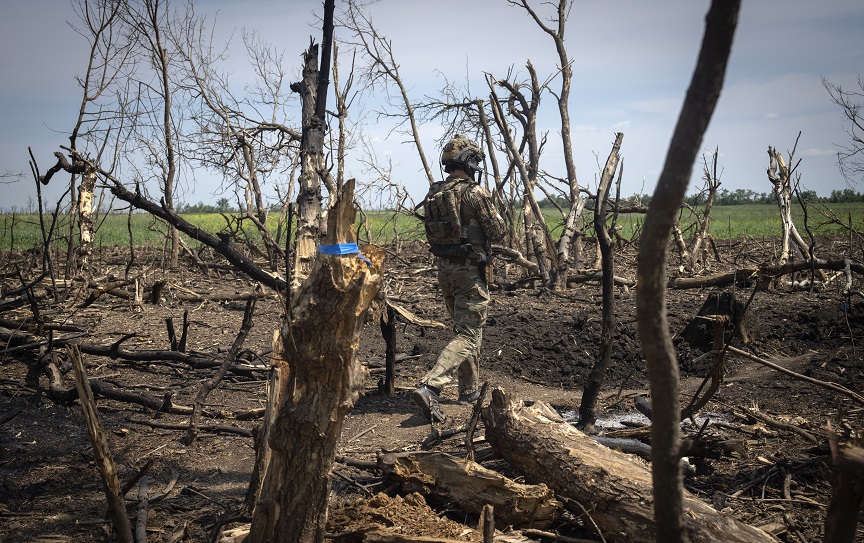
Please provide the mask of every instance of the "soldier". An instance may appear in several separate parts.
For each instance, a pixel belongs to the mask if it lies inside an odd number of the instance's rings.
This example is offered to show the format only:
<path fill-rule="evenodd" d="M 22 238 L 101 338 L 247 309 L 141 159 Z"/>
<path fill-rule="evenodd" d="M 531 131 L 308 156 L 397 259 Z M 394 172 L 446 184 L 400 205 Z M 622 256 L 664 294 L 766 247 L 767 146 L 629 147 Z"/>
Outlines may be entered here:
<path fill-rule="evenodd" d="M 482 169 L 480 165 L 486 156 L 476 143 L 461 135 L 456 135 L 443 148 L 441 162 L 449 177 L 432 185 L 424 201 L 424 225 L 431 252 L 436 256 L 439 284 L 447 308 L 452 317 L 455 336 L 440 354 L 433 368 L 422 378 L 420 386 L 412 392 L 412 399 L 421 409 L 426 418 L 434 422 L 443 422 L 445 417 L 439 406 L 439 398 L 444 386 L 453 381 L 453 374 L 458 373 L 459 403 L 474 403 L 481 393 L 478 384 L 480 346 L 490 298 L 486 275 L 490 244 L 501 242 L 505 233 L 505 224 L 493 205 L 489 192 L 474 180 L 474 174 Z"/>

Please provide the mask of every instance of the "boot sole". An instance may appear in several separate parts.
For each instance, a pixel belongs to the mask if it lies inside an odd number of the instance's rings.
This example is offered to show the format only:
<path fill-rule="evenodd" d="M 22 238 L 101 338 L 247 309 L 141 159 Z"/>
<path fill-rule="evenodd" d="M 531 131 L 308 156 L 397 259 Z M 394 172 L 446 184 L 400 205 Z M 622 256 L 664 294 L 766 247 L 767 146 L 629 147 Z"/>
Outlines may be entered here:
<path fill-rule="evenodd" d="M 411 395 L 414 402 L 421 410 L 426 419 L 435 422 L 443 422 L 445 419 L 439 416 L 434 416 L 431 407 L 429 403 L 423 394 L 415 391 Z"/>

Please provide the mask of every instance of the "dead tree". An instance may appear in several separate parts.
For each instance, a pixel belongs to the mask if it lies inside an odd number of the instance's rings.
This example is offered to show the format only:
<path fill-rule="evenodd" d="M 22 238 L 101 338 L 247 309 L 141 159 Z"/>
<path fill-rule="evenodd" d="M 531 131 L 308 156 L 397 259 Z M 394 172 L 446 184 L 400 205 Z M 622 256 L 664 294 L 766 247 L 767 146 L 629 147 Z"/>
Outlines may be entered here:
<path fill-rule="evenodd" d="M 75 30 L 86 39 L 90 47 L 86 70 L 78 80 L 82 93 L 77 119 L 69 137 L 69 148 L 84 155 L 92 153 L 98 161 L 108 142 L 122 138 L 124 126 L 113 121 L 118 117 L 119 106 L 115 103 L 106 104 L 116 78 L 128 67 L 132 50 L 122 30 L 122 15 L 126 5 L 121 2 L 105 2 L 90 0 L 80 0 L 72 4 L 82 26 Z M 80 169 L 71 173 L 71 201 L 76 204 L 75 215 L 79 226 L 78 267 L 82 270 L 89 268 L 95 234 L 95 225 L 93 219 L 93 200 L 97 174 L 96 170 L 82 163 Z M 80 184 L 76 193 L 75 180 L 80 177 Z M 49 179 L 58 170 L 47 173 Z M 67 254 L 72 255 L 70 236 L 70 248 Z M 67 271 L 73 270 L 67 263 Z"/>
<path fill-rule="evenodd" d="M 369 306 L 380 288 L 383 251 L 364 246 L 362 259 L 356 254 L 334 255 L 319 253 L 309 274 L 294 296 L 280 334 L 282 358 L 278 363 L 280 389 L 278 410 L 269 431 L 270 463 L 262 477 L 262 487 L 256 504 L 248 542 L 276 541 L 313 543 L 323 541 L 330 484 L 329 475 L 346 412 L 351 408 L 361 392 L 367 372 L 354 355 Z M 328 215 L 327 235 L 322 241 L 328 245 L 354 242 L 353 180 L 348 180 L 337 204 Z"/>
<path fill-rule="evenodd" d="M 169 44 L 166 36 L 170 19 L 170 2 L 166 0 L 144 0 L 140 2 L 128 2 L 124 15 L 126 25 L 132 29 L 131 35 L 148 59 L 158 86 L 141 85 L 139 94 L 136 99 L 135 111 L 143 111 L 138 116 L 142 118 L 135 124 L 141 142 L 140 147 L 145 150 L 147 162 L 156 166 L 153 170 L 161 189 L 162 198 L 166 208 L 173 211 L 179 159 L 177 131 L 183 122 L 174 107 L 174 73 L 173 68 L 178 57 L 174 44 Z M 169 267 L 178 268 L 180 242 L 178 230 L 169 223 L 170 256 Z M 150 79 L 152 74 L 142 74 L 145 80 Z"/>
<path fill-rule="evenodd" d="M 581 259 L 581 234 L 579 222 L 585 207 L 585 202 L 578 183 L 573 155 L 569 109 L 569 100 L 572 76 L 572 68 L 564 42 L 565 30 L 569 12 L 573 4 L 573 0 L 558 0 L 555 6 L 555 15 L 549 19 L 556 24 L 555 28 L 548 26 L 526 0 L 510 0 L 511 4 L 523 7 L 539 27 L 552 38 L 558 55 L 561 74 L 561 89 L 556 95 L 561 123 L 561 135 L 569 195 L 570 207 L 567 212 L 564 227 L 557 245 L 558 257 L 557 255 L 558 268 L 555 273 L 555 288 L 562 290 L 566 287 L 566 281 L 570 271 L 578 269 Z"/>
<path fill-rule="evenodd" d="M 77 218 L 79 227 L 80 239 L 80 244 L 78 250 L 78 262 L 82 269 L 87 269 L 90 265 L 90 258 L 92 254 L 95 237 L 95 223 L 93 217 L 93 202 L 97 176 L 94 168 L 87 167 L 81 174 L 81 183 L 78 188 L 78 209 Z"/>
<path fill-rule="evenodd" d="M 675 215 L 683 200 L 697 152 L 721 91 L 741 1 L 714 0 L 706 18 L 706 26 L 698 61 L 667 154 L 665 162 L 646 217 L 639 249 L 637 272 L 639 283 L 637 290 L 637 326 L 649 373 L 654 421 L 651 432 L 653 488 L 656 524 L 658 540 L 666 542 L 684 542 L 690 540 L 685 530 L 682 496 L 681 452 L 679 421 L 680 416 L 678 366 L 667 320 L 665 291 L 667 246 Z"/>
<path fill-rule="evenodd" d="M 287 75 L 284 70 L 282 56 L 264 44 L 253 34 L 243 34 L 243 40 L 256 75 L 255 97 L 237 97 L 232 89 L 233 82 L 228 74 L 221 73 L 218 64 L 220 52 L 215 52 L 203 20 L 192 17 L 176 23 L 172 37 L 183 59 L 182 86 L 194 96 L 187 106 L 194 111 L 191 120 L 196 127 L 188 133 L 190 157 L 200 165 L 220 172 L 224 179 L 224 188 L 233 190 L 240 201 L 243 218 L 253 223 L 263 242 L 270 269 L 276 271 L 280 260 L 284 259 L 284 251 L 267 226 L 268 211 L 262 189 L 275 173 L 292 168 L 296 163 L 301 131 L 282 123 L 282 117 L 290 94 L 285 87 Z M 291 195 L 294 176 L 292 171 L 283 194 Z M 244 102 L 251 102 L 255 107 L 244 107 Z"/>
<path fill-rule="evenodd" d="M 620 146 L 623 139 L 623 133 L 617 133 L 615 142 L 602 172 L 594 212 L 594 225 L 602 257 L 602 289 L 603 299 L 601 339 L 599 353 L 585 385 L 579 411 L 580 416 L 578 427 L 593 434 L 596 418 L 596 402 L 604 382 L 610 359 L 615 322 L 614 313 L 614 252 L 606 221 L 606 206 L 613 177 L 618 167 Z"/>
<path fill-rule="evenodd" d="M 716 147 L 710 162 L 703 155 L 703 179 L 704 183 L 699 199 L 705 198 L 701 211 L 684 203 L 685 209 L 689 210 L 694 220 L 693 226 L 695 230 L 691 238 L 691 244 L 688 248 L 678 220 L 673 226 L 673 235 L 680 252 L 680 271 L 691 273 L 698 272 L 707 268 L 708 252 L 708 244 L 713 245 L 714 241 L 709 231 L 711 220 L 710 216 L 716 194 L 720 184 L 720 177 L 718 173 L 718 151 Z"/>
<path fill-rule="evenodd" d="M 795 167 L 789 168 L 786 164 L 781 153 L 769 145 L 768 151 L 769 159 L 769 167 L 766 172 L 773 186 L 773 192 L 775 196 L 780 214 L 782 225 L 781 250 L 778 262 L 782 265 L 789 261 L 792 250 L 789 242 L 794 243 L 796 254 L 799 258 L 807 258 L 810 249 L 799 233 L 793 221 L 792 214 L 792 203 L 793 185 L 791 180 Z M 794 149 L 789 154 L 790 163 L 792 162 L 794 155 Z"/>
<path fill-rule="evenodd" d="M 861 99 L 864 94 L 864 79 L 859 75 L 857 81 L 857 90 L 849 90 L 824 78 L 822 82 L 834 103 L 841 108 L 844 116 L 848 122 L 846 130 L 849 137 L 850 143 L 841 146 L 837 155 L 838 163 L 841 173 L 850 185 L 864 177 L 864 136 L 864 118 L 862 118 L 862 106 Z"/>
<path fill-rule="evenodd" d="M 554 282 L 554 274 L 558 268 L 556 247 L 534 193 L 539 173 L 539 162 L 542 144 L 537 135 L 536 128 L 537 113 L 543 88 L 530 61 L 526 64 L 529 74 L 530 83 L 525 85 L 495 78 L 491 75 L 487 75 L 487 83 L 490 89 L 493 118 L 502 137 L 507 155 L 519 176 L 521 181 L 525 244 L 525 250 L 537 263 L 545 285 L 551 287 Z M 507 114 L 515 119 L 521 129 L 522 139 L 518 145 L 511 132 L 502 103 L 507 103 Z M 508 93 L 506 100 L 499 99 L 495 91 L 496 85 L 504 88 Z M 522 89 L 527 86 L 530 91 L 527 97 Z M 523 151 L 527 153 L 527 157 L 523 157 Z"/>
<path fill-rule="evenodd" d="M 321 179 L 319 172 L 324 169 L 323 147 L 324 139 L 324 115 L 317 115 L 317 104 L 319 99 L 326 104 L 326 84 L 320 95 L 318 85 L 320 73 L 318 63 L 318 45 L 313 42 L 303 55 L 304 60 L 303 79 L 299 82 L 292 85 L 292 90 L 301 94 L 303 123 L 304 126 L 300 152 L 300 174 L 298 178 L 297 211 L 297 225 L 292 278 L 295 286 L 299 285 L 308 274 L 315 259 L 315 253 L 321 233 L 322 204 Z M 322 71 L 328 73 L 329 66 Z"/>

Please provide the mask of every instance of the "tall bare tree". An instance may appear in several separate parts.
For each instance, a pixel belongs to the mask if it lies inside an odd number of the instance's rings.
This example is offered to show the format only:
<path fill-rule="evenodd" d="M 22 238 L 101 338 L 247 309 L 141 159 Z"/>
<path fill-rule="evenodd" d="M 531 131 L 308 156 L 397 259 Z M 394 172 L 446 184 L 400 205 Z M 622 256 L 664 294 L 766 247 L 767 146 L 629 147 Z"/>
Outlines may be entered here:
<path fill-rule="evenodd" d="M 615 323 L 614 298 L 614 253 L 606 213 L 610 190 L 620 159 L 620 149 L 623 138 L 623 133 L 617 133 L 615 141 L 602 171 L 597 191 L 597 198 L 594 210 L 594 226 L 602 257 L 602 292 L 603 296 L 601 341 L 598 354 L 585 385 L 579 411 L 580 417 L 577 427 L 593 434 L 596 419 L 596 403 L 605 380 L 606 373 L 610 363 Z"/>
<path fill-rule="evenodd" d="M 561 79 L 560 91 L 556 94 L 561 125 L 561 135 L 566 172 L 570 206 L 567 212 L 563 230 L 558 242 L 558 267 L 553 278 L 555 288 L 562 289 L 566 287 L 566 281 L 571 269 L 578 269 L 581 259 L 581 234 L 579 222 L 585 207 L 585 201 L 582 196 L 577 177 L 573 155 L 569 103 L 572 75 L 572 66 L 565 45 L 565 35 L 566 23 L 573 4 L 573 0 L 559 0 L 555 3 L 549 3 L 556 13 L 549 19 L 554 26 L 547 25 L 527 0 L 508 0 L 510 4 L 517 5 L 526 10 L 538 26 L 553 39 L 558 56 Z"/>
<path fill-rule="evenodd" d="M 195 16 L 194 8 L 190 5 L 185 16 L 177 20 L 172 37 L 177 43 L 184 60 L 184 85 L 196 99 L 187 106 L 194 112 L 192 116 L 197 127 L 195 133 L 189 132 L 190 158 L 205 167 L 221 174 L 223 178 L 222 190 L 235 192 L 243 203 L 242 211 L 246 219 L 252 222 L 263 240 L 271 269 L 275 270 L 284 253 L 267 226 L 268 208 L 262 188 L 271 178 L 276 178 L 292 168 L 299 152 L 301 131 L 287 124 L 289 117 L 287 110 L 291 98 L 282 54 L 276 51 L 256 34 L 243 33 L 243 41 L 256 79 L 241 96 L 231 82 L 231 77 L 219 66 L 226 53 L 213 47 L 212 32 L 203 18 Z M 292 193 L 290 187 L 280 192 Z"/>
<path fill-rule="evenodd" d="M 182 119 L 174 107 L 174 91 L 178 85 L 175 78 L 178 55 L 173 45 L 165 37 L 172 17 L 170 0 L 127 0 L 124 19 L 131 35 L 130 40 L 147 60 L 155 77 L 156 85 L 151 85 L 146 74 L 140 74 L 135 110 L 138 116 L 135 132 L 138 136 L 138 147 L 148 165 L 152 165 L 155 171 L 150 172 L 159 184 L 163 203 L 168 210 L 174 211 L 174 204 L 178 171 L 178 133 L 181 129 Z M 177 268 L 179 264 L 179 234 L 176 228 L 169 224 L 170 254 L 170 268 Z"/>
<path fill-rule="evenodd" d="M 523 213 L 525 232 L 525 251 L 536 259 L 545 284 L 551 287 L 554 283 L 554 275 L 557 270 L 557 254 L 551 231 L 541 210 L 535 196 L 540 168 L 540 160 L 544 139 L 537 134 L 537 113 L 545 83 L 541 84 L 530 60 L 526 65 L 529 76 L 529 82 L 524 84 L 487 75 L 487 83 L 491 93 L 490 103 L 498 130 L 502 137 L 508 158 L 518 173 L 522 190 Z M 515 119 L 522 139 L 517 143 L 506 120 L 507 115 Z M 505 99 L 499 99 L 495 87 L 502 87 L 508 93 Z M 508 107 L 505 114 L 504 103 Z M 523 90 L 527 87 L 527 95 Z"/>
<path fill-rule="evenodd" d="M 361 51 L 368 64 L 358 72 L 365 85 L 372 87 L 382 86 L 385 90 L 392 84 L 397 90 L 395 102 L 398 113 L 379 112 L 379 116 L 398 118 L 397 129 L 407 124 L 406 133 L 413 141 L 424 172 L 430 185 L 436 181 L 421 142 L 418 121 L 414 106 L 399 70 L 399 66 L 396 60 L 392 42 L 379 34 L 370 17 L 364 10 L 364 3 L 356 0 L 348 0 L 346 8 L 339 18 L 339 26 L 344 27 L 350 35 L 342 40 Z"/>
<path fill-rule="evenodd" d="M 822 81 L 823 85 L 829 93 L 832 101 L 841 108 L 847 122 L 846 130 L 851 142 L 845 145 L 841 145 L 837 155 L 840 170 L 847 182 L 853 183 L 864 179 L 864 116 L 862 116 L 862 105 L 864 105 L 864 79 L 859 75 L 857 82 L 857 89 L 850 90 L 830 81 L 824 77 Z"/>
<path fill-rule="evenodd" d="M 637 326 L 649 373 L 652 404 L 652 466 L 654 506 L 658 541 L 677 543 L 689 541 L 684 525 L 682 501 L 683 484 L 681 471 L 680 422 L 678 365 L 669 330 L 666 307 L 666 252 L 675 216 L 683 200 L 697 153 L 721 92 L 740 6 L 740 0 L 713 0 L 706 18 L 706 26 L 696 67 L 672 137 L 661 174 L 645 219 L 643 234 L 640 242 L 637 269 Z"/>
<path fill-rule="evenodd" d="M 119 114 L 120 104 L 123 100 L 124 86 L 116 84 L 131 68 L 133 62 L 131 58 L 132 50 L 123 29 L 121 16 L 125 7 L 124 0 L 78 0 L 72 5 L 81 25 L 72 27 L 89 43 L 89 54 L 83 75 L 77 78 L 82 94 L 77 119 L 69 135 L 70 145 L 68 149 L 75 163 L 72 169 L 70 192 L 73 206 L 77 209 L 77 221 L 79 229 L 78 265 L 82 270 L 88 268 L 95 235 L 95 225 L 93 219 L 93 203 L 97 174 L 90 161 L 82 160 L 85 156 L 91 155 L 101 160 L 105 152 L 116 152 L 116 143 L 125 131 L 125 118 Z M 75 181 L 79 176 L 81 181 L 76 193 Z M 110 163 L 117 158 L 115 153 L 107 162 Z M 55 169 L 48 177 L 61 168 Z"/>

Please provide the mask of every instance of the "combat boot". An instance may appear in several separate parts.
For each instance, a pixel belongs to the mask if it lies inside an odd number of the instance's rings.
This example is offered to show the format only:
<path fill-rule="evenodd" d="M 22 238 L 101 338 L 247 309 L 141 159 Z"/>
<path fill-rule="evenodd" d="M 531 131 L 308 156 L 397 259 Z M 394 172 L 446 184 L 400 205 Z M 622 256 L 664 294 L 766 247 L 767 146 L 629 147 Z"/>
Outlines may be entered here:
<path fill-rule="evenodd" d="M 413 400 L 422 411 L 425 417 L 432 422 L 443 422 L 446 418 L 439 407 L 439 402 L 440 390 L 428 385 L 423 384 L 413 391 L 411 396 Z"/>
<path fill-rule="evenodd" d="M 481 389 L 478 388 L 473 391 L 469 393 L 465 392 L 460 392 L 458 399 L 458 403 L 461 405 L 474 405 L 479 397 L 481 393 Z"/>

